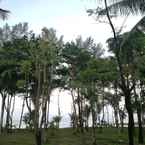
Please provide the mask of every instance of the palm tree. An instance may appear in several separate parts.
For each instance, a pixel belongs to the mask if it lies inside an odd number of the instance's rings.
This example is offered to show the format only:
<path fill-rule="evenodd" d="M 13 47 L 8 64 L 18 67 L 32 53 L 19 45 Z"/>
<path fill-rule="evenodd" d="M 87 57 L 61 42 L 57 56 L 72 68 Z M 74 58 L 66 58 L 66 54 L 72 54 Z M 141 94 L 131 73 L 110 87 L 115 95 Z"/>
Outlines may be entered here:
<path fill-rule="evenodd" d="M 0 7 L 0 18 L 4 20 L 8 18 L 8 14 L 11 12 L 9 10 L 1 9 Z"/>
<path fill-rule="evenodd" d="M 118 15 L 128 15 L 128 13 L 135 14 L 144 14 L 145 12 L 145 0 L 109 0 L 107 1 L 111 4 L 109 6 L 108 4 L 108 9 L 110 13 Z M 104 15 L 106 13 L 106 9 L 102 9 L 100 12 L 100 14 Z"/>
<path fill-rule="evenodd" d="M 129 118 L 128 129 L 129 145 L 133 145 L 134 143 L 134 125 L 133 112 L 131 100 L 131 93 L 133 90 L 135 86 L 135 84 L 133 83 L 129 85 L 126 83 L 126 79 L 124 76 L 122 60 L 121 55 L 122 57 L 121 53 L 122 47 L 123 49 L 124 40 L 123 40 L 120 45 L 119 38 L 118 32 L 116 32 L 114 25 L 111 18 L 114 16 L 121 15 L 129 15 L 130 13 L 135 15 L 136 14 L 144 14 L 145 12 L 145 0 L 97 0 L 104 3 L 105 7 L 103 9 L 99 7 L 97 9 L 93 10 L 92 9 L 87 11 L 90 15 L 94 14 L 98 16 L 96 17 L 99 18 L 103 16 L 107 16 L 108 21 L 113 33 L 114 41 L 115 55 L 117 63 L 119 69 L 120 83 L 121 81 L 120 87 L 122 90 L 125 97 L 125 101 L 126 107 L 128 114 Z M 132 30 L 134 30 L 138 27 L 134 27 L 136 28 Z M 127 37 L 129 37 L 130 33 L 129 35 Z M 126 42 L 126 37 L 125 39 Z M 139 23 L 140 25 L 140 22 Z"/>
<path fill-rule="evenodd" d="M 8 18 L 8 13 L 9 15 L 10 11 L 5 9 L 0 8 L 0 17 L 3 21 L 4 20 Z M 1 1 L 2 0 L 0 0 L 0 1 Z"/>
<path fill-rule="evenodd" d="M 140 13 L 140 14 L 144 14 L 145 12 L 145 0 L 97 0 L 99 5 L 101 1 L 103 3 L 105 3 L 106 1 L 107 5 L 107 10 L 108 10 L 110 14 L 117 15 L 128 15 L 129 13 L 132 14 L 136 15 Z M 90 14 L 94 14 L 94 13 L 98 15 L 102 16 L 106 15 L 106 8 L 100 8 L 99 6 L 95 9 L 90 9 L 86 11 Z"/>

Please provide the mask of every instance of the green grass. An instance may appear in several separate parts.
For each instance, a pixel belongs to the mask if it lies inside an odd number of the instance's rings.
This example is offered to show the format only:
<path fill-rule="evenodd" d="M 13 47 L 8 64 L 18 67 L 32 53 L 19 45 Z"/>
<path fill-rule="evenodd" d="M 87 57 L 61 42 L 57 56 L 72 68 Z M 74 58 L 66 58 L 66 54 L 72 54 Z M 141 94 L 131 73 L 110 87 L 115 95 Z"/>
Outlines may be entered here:
<path fill-rule="evenodd" d="M 46 135 L 46 144 L 43 145 L 92 145 L 93 139 L 92 135 L 91 130 L 88 132 L 83 133 L 85 134 L 78 133 L 74 133 L 73 129 L 68 128 L 64 129 L 61 129 L 53 131 L 49 129 Z M 122 134 L 114 128 L 104 128 L 102 133 L 99 132 L 97 128 L 96 131 L 96 135 L 97 145 L 127 145 L 127 130 L 125 130 Z M 0 145 L 34 145 L 34 137 L 32 132 L 29 132 L 25 130 L 24 130 L 15 131 L 15 132 L 11 134 L 6 134 L 0 135 Z M 135 145 L 137 145 L 137 141 L 136 138 L 138 137 L 135 137 L 135 141 L 136 141 Z"/>

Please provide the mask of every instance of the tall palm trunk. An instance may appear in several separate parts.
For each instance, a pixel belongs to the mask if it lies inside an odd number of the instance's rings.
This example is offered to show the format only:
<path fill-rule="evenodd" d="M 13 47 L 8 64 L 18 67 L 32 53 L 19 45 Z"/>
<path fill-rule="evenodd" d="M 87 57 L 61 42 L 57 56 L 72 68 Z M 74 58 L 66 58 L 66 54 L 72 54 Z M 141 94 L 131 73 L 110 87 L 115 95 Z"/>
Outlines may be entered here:
<path fill-rule="evenodd" d="M 47 106 L 46 119 L 46 120 L 45 128 L 48 128 L 49 124 L 49 114 L 50 106 L 49 108 L 50 104 L 50 97 L 48 95 Z"/>
<path fill-rule="evenodd" d="M 134 88 L 135 101 L 137 112 L 138 126 L 138 142 L 139 144 L 143 144 L 144 143 L 143 130 L 142 121 L 141 108 L 141 104 L 139 100 L 138 102 L 138 97 L 139 97 L 136 92 L 136 89 Z"/>
<path fill-rule="evenodd" d="M 21 127 L 23 115 L 25 104 L 25 96 L 23 100 L 23 101 L 21 114 L 19 124 L 19 130 Z"/>
<path fill-rule="evenodd" d="M 118 111 L 116 107 L 114 107 L 114 111 L 115 123 L 116 128 L 119 128 L 119 124 L 118 115 Z"/>
<path fill-rule="evenodd" d="M 133 111 L 131 101 L 131 94 L 127 92 L 127 94 L 125 96 L 125 103 L 128 114 L 129 119 L 128 117 L 129 120 L 128 125 L 128 131 L 129 145 L 134 145 L 134 122 Z"/>
<path fill-rule="evenodd" d="M 122 65 L 120 59 L 120 50 L 121 45 L 118 42 L 118 41 L 115 29 L 113 24 L 111 20 L 108 8 L 107 0 L 104 0 L 105 7 L 106 11 L 106 15 L 108 19 L 111 29 L 112 29 L 115 42 L 116 49 L 118 48 L 120 49 L 118 50 L 115 51 L 115 55 L 117 60 L 119 70 L 119 74 L 121 79 L 121 88 L 124 94 L 125 98 L 125 104 L 127 111 L 129 119 L 128 124 L 128 133 L 129 145 L 134 145 L 134 124 L 133 111 L 131 101 L 131 92 L 134 86 L 134 83 L 131 88 L 130 88 L 128 84 L 125 83 L 125 79 L 123 73 Z"/>
<path fill-rule="evenodd" d="M 82 134 L 84 130 L 83 129 L 83 124 L 82 111 L 83 111 L 82 108 L 82 99 L 80 94 L 80 90 L 81 89 L 77 88 L 78 100 L 78 106 L 79 120 L 79 127 Z"/>
<path fill-rule="evenodd" d="M 37 66 L 36 64 L 37 73 L 37 77 L 38 81 L 37 79 L 38 83 L 37 90 L 37 94 L 35 100 L 35 117 L 34 121 L 35 133 L 35 144 L 38 145 L 42 145 L 42 131 L 39 127 L 39 115 L 40 101 L 39 103 L 40 96 L 40 92 L 41 78 L 40 65 Z"/>
<path fill-rule="evenodd" d="M 91 113 L 92 111 L 92 123 L 93 137 L 93 144 L 96 145 L 96 113 L 94 109 L 95 108 L 94 105 L 90 105 L 92 106 Z"/>
<path fill-rule="evenodd" d="M 119 110 L 119 115 L 121 127 L 121 133 L 125 132 L 124 131 L 124 114 L 123 110 Z"/>
<path fill-rule="evenodd" d="M 102 80 L 102 94 L 103 98 L 102 99 L 103 113 L 101 121 L 101 131 L 102 133 L 103 129 L 105 118 L 105 97 L 104 86 L 104 82 Z"/>
<path fill-rule="evenodd" d="M 10 114 L 11 102 L 12 96 L 8 95 L 7 101 L 6 112 L 7 112 L 6 119 L 6 132 L 9 133 L 10 123 Z"/>
<path fill-rule="evenodd" d="M 61 117 L 60 104 L 60 94 L 61 90 L 59 90 L 58 99 L 58 116 Z M 58 122 L 58 129 L 60 126 L 60 119 Z"/>
<path fill-rule="evenodd" d="M 141 113 L 141 109 L 139 108 L 138 107 L 137 111 L 138 125 L 139 125 L 138 128 L 139 129 L 138 132 L 138 142 L 139 144 L 143 144 L 144 143 L 144 139 L 143 130 L 142 120 L 141 117 L 142 119 Z"/>
<path fill-rule="evenodd" d="M 73 88 L 71 91 L 72 100 L 73 108 L 74 117 L 73 128 L 77 128 L 78 126 L 77 116 L 77 112 L 75 102 L 75 97 L 73 92 Z"/>
<path fill-rule="evenodd" d="M 43 97 L 42 100 L 42 116 L 40 126 L 41 129 L 42 127 L 42 126 L 46 124 L 46 118 L 47 104 L 48 89 L 47 84 L 48 86 L 47 73 L 47 68 L 45 67 L 47 67 L 46 63 L 43 67 L 43 84 L 42 97 Z"/>
<path fill-rule="evenodd" d="M 108 105 L 106 106 L 107 118 L 107 122 L 108 128 L 110 124 L 109 115 L 110 117 Z"/>
<path fill-rule="evenodd" d="M 115 93 L 116 101 L 114 105 L 114 112 L 115 122 L 116 128 L 119 128 L 119 117 L 118 119 L 119 113 L 119 103 L 117 99 L 118 97 L 118 86 L 117 81 L 116 79 L 114 86 Z"/>
<path fill-rule="evenodd" d="M 103 116 L 102 120 L 104 121 L 105 115 L 105 97 L 104 86 L 104 82 L 102 82 L 102 89 L 103 101 Z"/>
<path fill-rule="evenodd" d="M 1 93 L 2 99 L 1 113 L 0 127 L 0 133 L 4 132 L 3 131 L 3 127 L 4 113 L 4 108 L 5 106 L 6 94 L 4 93 L 5 94 Z"/>
<path fill-rule="evenodd" d="M 11 113 L 11 130 L 13 127 L 13 117 L 15 106 L 15 99 L 16 99 L 14 94 L 13 99 L 13 103 Z"/>

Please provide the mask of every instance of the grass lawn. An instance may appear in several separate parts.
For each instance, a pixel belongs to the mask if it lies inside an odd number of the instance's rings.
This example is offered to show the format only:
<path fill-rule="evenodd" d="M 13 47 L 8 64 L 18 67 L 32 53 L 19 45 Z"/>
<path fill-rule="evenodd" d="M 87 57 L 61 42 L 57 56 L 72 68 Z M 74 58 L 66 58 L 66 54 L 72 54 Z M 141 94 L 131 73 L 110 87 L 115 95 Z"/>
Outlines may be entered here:
<path fill-rule="evenodd" d="M 43 145 L 92 145 L 93 139 L 93 138 L 90 130 L 87 134 L 87 132 L 83 134 L 74 134 L 73 130 L 69 128 L 65 128 L 67 129 L 61 129 L 53 131 L 49 130 L 47 133 L 46 138 L 47 143 Z M 99 133 L 98 129 L 95 130 L 97 130 L 96 133 L 97 145 L 127 145 L 127 130 L 125 130 L 122 134 L 114 128 L 104 128 L 103 131 L 103 133 Z M 34 145 L 34 137 L 32 132 L 29 132 L 25 130 L 24 130 L 15 131 L 15 132 L 11 134 L 6 134 L 0 135 L 0 145 Z M 135 140 L 137 143 L 136 138 L 138 137 L 135 137 Z M 137 144 L 138 143 L 134 144 L 137 145 Z"/>

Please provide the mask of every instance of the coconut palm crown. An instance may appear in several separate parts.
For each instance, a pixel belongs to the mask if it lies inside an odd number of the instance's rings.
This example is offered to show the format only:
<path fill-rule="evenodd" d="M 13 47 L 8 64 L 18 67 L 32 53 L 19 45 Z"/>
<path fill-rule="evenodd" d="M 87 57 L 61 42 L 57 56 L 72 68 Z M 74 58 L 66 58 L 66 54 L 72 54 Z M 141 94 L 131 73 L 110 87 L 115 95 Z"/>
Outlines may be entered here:
<path fill-rule="evenodd" d="M 10 12 L 11 11 L 5 10 L 0 8 L 0 18 L 4 20 L 7 19 L 8 15 Z"/>
<path fill-rule="evenodd" d="M 119 15 L 123 15 L 134 14 L 132 15 L 139 14 L 145 14 L 145 0 L 106 0 L 108 5 L 108 9 L 110 13 L 110 14 Z M 101 16 L 102 14 L 102 16 L 106 14 L 106 10 L 105 8 L 101 8 L 97 7 L 97 9 L 90 9 L 86 11 L 90 14 L 89 15 L 93 14 L 97 14 Z M 104 2 L 104 0 L 97 0 L 100 4 L 100 2 Z"/>

